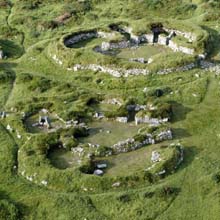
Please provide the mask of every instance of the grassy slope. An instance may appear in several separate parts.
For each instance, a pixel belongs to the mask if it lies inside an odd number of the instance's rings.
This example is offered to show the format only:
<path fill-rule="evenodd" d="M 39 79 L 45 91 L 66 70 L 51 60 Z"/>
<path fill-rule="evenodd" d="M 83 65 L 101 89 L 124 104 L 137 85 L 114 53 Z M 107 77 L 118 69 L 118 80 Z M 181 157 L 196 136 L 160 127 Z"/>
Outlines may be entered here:
<path fill-rule="evenodd" d="M 22 26 L 17 25 L 18 30 L 23 31 L 26 37 L 24 43 L 26 47 L 26 54 L 20 59 L 12 61 L 13 57 L 21 55 L 23 43 L 20 31 L 19 39 L 16 43 L 20 49 L 11 48 L 11 42 L 6 48 L 10 58 L 8 64 L 0 63 L 0 70 L 15 70 L 17 78 L 25 72 L 31 73 L 35 76 L 43 76 L 61 83 L 70 82 L 80 90 L 88 90 L 88 93 L 94 93 L 101 92 L 108 95 L 120 94 L 126 96 L 129 90 L 129 95 L 142 94 L 143 87 L 155 88 L 166 85 L 178 92 L 165 98 L 176 101 L 173 127 L 175 132 L 175 139 L 180 140 L 186 146 L 184 163 L 177 173 L 152 186 L 138 189 L 130 189 L 120 192 L 119 191 L 92 195 L 82 195 L 71 193 L 53 192 L 29 183 L 18 176 L 13 168 L 16 164 L 17 146 L 16 141 L 6 130 L 4 126 L 0 123 L 0 199 L 6 199 L 16 205 L 21 213 L 21 219 L 56 219 L 60 220 L 73 219 L 79 220 L 84 219 L 112 219 L 117 220 L 136 219 L 140 220 L 144 219 L 171 220 L 175 219 L 192 220 L 202 219 L 207 220 L 216 220 L 220 218 L 219 209 L 219 185 L 211 178 L 220 171 L 219 150 L 219 142 L 220 130 L 219 126 L 220 112 L 218 105 L 220 100 L 219 79 L 214 78 L 210 73 L 204 74 L 198 81 L 194 76 L 195 72 L 165 76 L 142 77 L 134 79 L 127 79 L 126 82 L 121 82 L 106 75 L 88 73 L 70 74 L 55 65 L 45 56 L 44 51 L 40 52 L 34 48 L 47 46 L 47 42 L 42 40 L 62 35 L 62 27 L 57 31 L 46 31 L 39 38 L 35 39 L 30 31 L 32 27 L 26 24 L 32 24 L 30 19 Z M 1 97 L 1 108 L 14 106 L 17 101 L 30 98 L 34 96 L 46 96 L 50 98 L 57 95 L 57 91 L 53 89 L 43 94 L 29 91 L 27 84 L 17 83 L 13 89 L 11 82 L 5 85 L 0 85 Z M 99 12 L 103 23 L 110 19 L 116 20 L 122 9 L 123 1 L 112 1 L 112 4 L 101 5 L 96 7 L 95 13 Z M 158 193 L 163 186 L 172 186 L 177 188 L 181 191 L 176 196 L 162 197 Z M 14 0 L 14 7 L 9 19 L 16 28 L 14 21 L 20 17 L 18 12 L 19 2 Z M 44 8 L 41 12 L 47 13 L 53 8 L 53 15 L 59 15 L 60 5 L 47 7 L 46 3 Z M 100 78 L 105 81 L 105 86 L 96 84 L 93 78 Z M 152 198 L 145 198 L 144 194 L 150 191 L 155 192 Z M 127 202 L 120 201 L 119 197 L 125 194 L 129 197 Z M 69 24 L 77 27 L 80 22 L 76 20 Z M 84 21 L 85 26 L 88 21 L 91 15 L 87 14 Z M 37 57 L 37 61 L 29 61 L 31 56 Z M 87 75 L 91 80 L 81 83 Z M 3 21 L 9 14 L 1 14 Z M 192 93 L 200 94 L 198 98 L 193 97 Z M 136 14 L 142 16 L 144 12 L 137 8 L 141 12 Z M 97 23 L 94 19 L 91 23 Z M 43 19 L 50 19 L 45 16 Z M 193 16 L 189 14 L 187 18 Z M 40 16 L 36 13 L 35 17 Z"/>

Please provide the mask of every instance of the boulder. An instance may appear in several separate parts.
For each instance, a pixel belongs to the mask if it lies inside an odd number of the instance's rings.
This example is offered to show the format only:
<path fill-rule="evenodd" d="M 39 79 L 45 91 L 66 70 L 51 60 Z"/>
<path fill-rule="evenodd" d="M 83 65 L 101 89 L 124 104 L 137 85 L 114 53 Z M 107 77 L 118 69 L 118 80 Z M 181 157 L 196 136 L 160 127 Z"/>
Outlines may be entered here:
<path fill-rule="evenodd" d="M 102 170 L 98 169 L 96 169 L 93 174 L 99 176 L 103 175 L 104 173 Z"/>
<path fill-rule="evenodd" d="M 112 187 L 118 187 L 122 184 L 120 182 L 116 182 L 112 184 Z"/>
<path fill-rule="evenodd" d="M 151 156 L 151 160 L 153 163 L 161 161 L 160 160 L 160 155 L 157 151 L 153 151 Z"/>
<path fill-rule="evenodd" d="M 107 168 L 107 164 L 105 163 L 101 164 L 97 164 L 97 168 L 100 169 L 102 169 Z"/>
<path fill-rule="evenodd" d="M 118 117 L 117 116 L 116 121 L 123 123 L 127 123 L 128 122 L 128 118 L 126 117 Z"/>

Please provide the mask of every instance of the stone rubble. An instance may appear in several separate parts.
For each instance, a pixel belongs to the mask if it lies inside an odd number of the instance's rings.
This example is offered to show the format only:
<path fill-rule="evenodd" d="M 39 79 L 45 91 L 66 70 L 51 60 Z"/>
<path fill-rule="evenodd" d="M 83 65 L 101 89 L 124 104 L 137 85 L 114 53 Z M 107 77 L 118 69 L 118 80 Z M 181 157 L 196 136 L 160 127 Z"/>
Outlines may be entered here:
<path fill-rule="evenodd" d="M 136 142 L 134 138 L 129 138 L 123 141 L 119 141 L 119 142 L 110 147 L 113 151 L 113 154 L 125 153 L 126 152 L 133 151 L 142 147 L 145 145 L 158 143 L 166 140 L 170 140 L 174 137 L 172 137 L 172 132 L 170 129 L 166 129 L 158 134 L 157 136 L 156 134 L 155 140 L 151 134 L 146 134 L 146 138 L 145 140 L 141 142 L 137 141 Z"/>
<path fill-rule="evenodd" d="M 117 117 L 116 120 L 117 122 L 126 123 L 128 122 L 128 117 Z"/>
<path fill-rule="evenodd" d="M 146 110 L 147 108 L 147 106 L 145 105 L 133 104 L 135 105 L 127 105 L 127 110 L 130 111 L 136 111 L 137 112 L 141 110 Z"/>
<path fill-rule="evenodd" d="M 104 100 L 100 103 L 106 104 L 117 105 L 121 106 L 122 104 L 122 102 L 115 98 L 112 99 Z"/>
<path fill-rule="evenodd" d="M 159 119 L 157 118 L 150 118 L 150 117 L 146 115 L 147 116 L 141 117 L 135 116 L 135 123 L 136 125 L 146 123 L 144 124 L 149 124 L 151 126 L 157 126 L 164 123 L 168 122 L 168 118 Z"/>
<path fill-rule="evenodd" d="M 215 72 L 216 75 L 220 75 L 220 65 L 218 64 L 213 63 L 208 61 L 203 61 L 203 59 L 200 63 L 201 68 L 208 71 L 213 72 Z"/>

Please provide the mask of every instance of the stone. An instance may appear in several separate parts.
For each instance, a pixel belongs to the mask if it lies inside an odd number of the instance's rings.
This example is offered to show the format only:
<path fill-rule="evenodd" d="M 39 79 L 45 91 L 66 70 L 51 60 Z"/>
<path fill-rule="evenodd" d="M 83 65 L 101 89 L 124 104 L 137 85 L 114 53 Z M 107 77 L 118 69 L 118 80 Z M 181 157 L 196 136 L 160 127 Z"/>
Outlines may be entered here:
<path fill-rule="evenodd" d="M 97 168 L 100 169 L 102 169 L 107 168 L 107 164 L 105 163 L 101 164 L 97 164 Z"/>
<path fill-rule="evenodd" d="M 74 71 L 85 70 L 91 70 L 96 72 L 97 71 L 110 74 L 111 75 L 115 77 L 120 77 L 122 76 L 127 77 L 131 75 L 148 75 L 149 73 L 150 72 L 146 69 L 129 69 L 115 68 L 113 69 L 108 67 L 102 66 L 96 64 L 92 64 L 85 66 L 79 64 L 75 64 L 73 68 Z"/>
<path fill-rule="evenodd" d="M 160 155 L 157 151 L 153 151 L 151 156 L 151 160 L 153 163 L 161 161 L 160 160 Z"/>
<path fill-rule="evenodd" d="M 166 129 L 168 130 L 165 130 L 159 133 L 156 138 L 157 138 L 157 141 L 170 140 L 174 137 L 172 137 L 172 131 L 170 129 Z"/>
<path fill-rule="evenodd" d="M 57 56 L 56 54 L 52 56 L 52 58 L 57 64 L 62 65 L 63 63 Z"/>
<path fill-rule="evenodd" d="M 96 175 L 100 176 L 104 174 L 104 172 L 102 170 L 98 169 L 97 168 L 94 172 L 94 175 Z"/>
<path fill-rule="evenodd" d="M 198 57 L 199 60 L 205 60 L 207 55 L 208 54 L 199 54 Z"/>
<path fill-rule="evenodd" d="M 128 122 L 128 118 L 126 117 L 118 117 L 117 116 L 116 121 L 123 123 L 127 123 Z"/>
<path fill-rule="evenodd" d="M 102 103 L 106 104 L 117 105 L 121 106 L 122 104 L 122 102 L 116 98 L 111 98 L 113 99 L 103 100 Z"/>
<path fill-rule="evenodd" d="M 51 126 L 50 120 L 48 116 L 39 116 L 39 125 L 42 126 L 46 126 L 48 129 L 52 127 Z"/>
<path fill-rule="evenodd" d="M 9 124 L 8 124 L 6 128 L 8 131 L 12 132 L 13 130 Z"/>
<path fill-rule="evenodd" d="M 144 94 L 145 93 L 149 90 L 148 89 L 146 86 L 143 90 Z"/>
<path fill-rule="evenodd" d="M 0 60 L 4 58 L 4 55 L 3 50 L 0 49 Z"/>
<path fill-rule="evenodd" d="M 94 118 L 100 119 L 104 118 L 104 114 L 100 112 L 96 112 L 94 115 Z"/>
<path fill-rule="evenodd" d="M 47 109 L 43 108 L 43 110 L 42 108 L 40 112 L 44 114 L 48 114 L 49 112 Z"/>
<path fill-rule="evenodd" d="M 116 182 L 112 184 L 112 187 L 118 187 L 122 184 L 120 182 Z"/>
<path fill-rule="evenodd" d="M 111 47 L 109 42 L 102 42 L 101 46 L 101 50 L 104 51 L 110 50 Z"/>
<path fill-rule="evenodd" d="M 41 181 L 41 184 L 45 186 L 49 185 L 47 184 L 49 183 L 45 180 Z"/>
<path fill-rule="evenodd" d="M 7 117 L 7 115 L 5 111 L 1 112 L 0 113 L 0 117 L 3 119 Z"/>
<path fill-rule="evenodd" d="M 159 174 L 157 175 L 161 175 L 166 173 L 166 170 L 163 170 L 157 173 Z"/>
<path fill-rule="evenodd" d="M 153 62 L 153 58 L 149 58 L 148 60 L 148 64 L 151 64 Z"/>
<path fill-rule="evenodd" d="M 146 63 L 145 58 L 130 58 L 129 61 L 133 62 Z"/>

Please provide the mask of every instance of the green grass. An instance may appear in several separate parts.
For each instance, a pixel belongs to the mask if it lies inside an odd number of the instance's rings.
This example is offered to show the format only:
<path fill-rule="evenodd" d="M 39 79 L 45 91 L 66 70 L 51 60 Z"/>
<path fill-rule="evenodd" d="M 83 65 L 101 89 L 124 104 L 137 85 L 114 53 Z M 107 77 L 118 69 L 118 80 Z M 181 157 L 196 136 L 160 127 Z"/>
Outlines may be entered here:
<path fill-rule="evenodd" d="M 169 49 L 161 46 L 155 45 L 156 46 L 148 45 L 143 45 L 135 49 L 123 49 L 116 55 L 120 58 L 128 59 L 131 58 L 145 58 L 145 60 L 147 60 L 151 57 L 157 54 L 161 53 L 165 53 L 170 50 Z"/>
<path fill-rule="evenodd" d="M 123 123 L 111 121 L 104 121 L 106 120 L 98 122 L 93 122 L 89 124 L 90 130 L 90 134 L 88 137 L 80 139 L 83 143 L 87 143 L 98 144 L 106 146 L 110 146 L 117 143 L 117 142 L 125 140 L 130 137 L 131 137 L 138 132 L 139 128 L 143 127 L 140 125 L 137 126 L 133 123 Z"/>
<path fill-rule="evenodd" d="M 192 45 L 198 53 L 203 52 L 205 46 L 208 50 L 210 59 L 215 58 L 218 62 L 219 46 L 219 1 L 186 0 L 182 1 L 138 1 L 94 0 L 81 2 L 77 1 L 23 1 L 14 0 L 7 7 L 0 6 L 0 44 L 8 58 L 0 61 L 0 111 L 6 110 L 12 113 L 5 119 L 0 119 L 0 219 L 5 220 L 13 219 L 20 220 L 49 220 L 53 219 L 64 220 L 90 220 L 116 220 L 120 219 L 155 220 L 219 220 L 219 185 L 220 163 L 219 159 L 220 113 L 218 106 L 220 99 L 219 78 L 208 72 L 197 69 L 182 73 L 174 73 L 167 75 L 156 75 L 122 78 L 114 78 L 104 73 L 87 71 L 75 72 L 67 71 L 66 67 L 78 62 L 86 63 L 114 64 L 124 68 L 133 67 L 144 67 L 140 64 L 132 64 L 91 52 L 92 47 L 102 42 L 98 38 L 80 45 L 90 48 L 77 58 L 73 50 L 65 48 L 61 44 L 63 37 L 76 31 L 100 27 L 105 28 L 112 23 L 123 22 L 133 27 L 134 32 L 138 34 L 149 32 L 151 22 L 162 22 L 168 27 L 195 33 L 198 41 Z M 170 102 L 173 106 L 173 117 L 170 125 L 174 133 L 174 142 L 181 142 L 184 146 L 184 162 L 174 173 L 162 179 L 153 180 L 142 170 L 149 165 L 148 160 L 153 149 L 158 149 L 158 145 L 148 146 L 137 151 L 101 159 L 111 164 L 103 177 L 79 173 L 79 166 L 71 162 L 77 160 L 71 153 L 62 149 L 41 153 L 47 149 L 48 140 L 36 144 L 46 133 L 27 133 L 21 117 L 23 111 L 27 113 L 35 113 L 42 108 L 47 108 L 67 120 L 74 119 L 90 122 L 95 111 L 117 111 L 118 107 L 104 104 L 96 105 L 89 104 L 88 99 L 99 99 L 118 98 L 124 103 L 131 99 L 140 104 Z M 111 144 L 131 136 L 138 128 L 130 125 L 110 122 L 92 122 L 91 127 L 104 127 L 104 132 L 91 135 L 84 140 L 96 143 Z M 159 61 L 149 67 L 154 71 L 163 67 L 167 68 L 189 62 L 195 58 L 173 53 L 164 53 L 154 56 Z M 53 28 L 54 20 L 65 12 L 71 12 L 72 16 L 66 23 Z M 65 60 L 64 66 L 57 65 L 50 57 L 50 53 L 56 53 Z M 162 97 L 154 97 L 152 91 L 159 89 L 169 88 Z M 16 131 L 10 133 L 6 128 L 9 123 L 23 137 L 18 140 Z M 143 45 L 137 52 L 137 56 L 149 56 Z M 32 181 L 27 180 L 27 176 L 34 175 L 35 172 L 38 177 Z M 133 56 L 126 48 L 123 57 Z M 41 185 L 42 179 L 48 181 L 48 187 Z M 10 78 L 5 77 L 4 72 L 13 73 Z M 115 182 L 120 182 L 120 187 L 111 187 Z M 150 50 L 150 54 L 159 52 Z M 25 176 L 20 174 L 25 169 Z M 6 1 L 0 0 L 0 5 Z M 77 47 L 77 51 L 84 50 Z M 111 130 L 110 135 L 105 132 Z M 184 39 L 178 39 L 182 43 Z"/>

